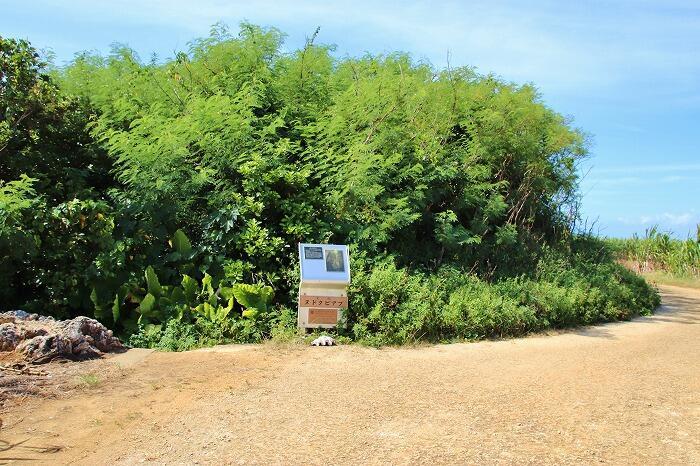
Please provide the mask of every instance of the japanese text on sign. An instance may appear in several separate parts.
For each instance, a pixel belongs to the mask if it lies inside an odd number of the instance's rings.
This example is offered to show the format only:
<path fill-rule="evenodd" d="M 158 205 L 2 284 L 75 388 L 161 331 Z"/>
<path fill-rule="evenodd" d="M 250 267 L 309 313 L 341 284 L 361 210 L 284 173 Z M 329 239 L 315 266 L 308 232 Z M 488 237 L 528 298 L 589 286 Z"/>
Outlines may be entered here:
<path fill-rule="evenodd" d="M 334 308 L 336 309 L 348 307 L 348 298 L 346 297 L 311 296 L 307 295 L 302 295 L 299 299 L 299 307 L 304 307 Z"/>

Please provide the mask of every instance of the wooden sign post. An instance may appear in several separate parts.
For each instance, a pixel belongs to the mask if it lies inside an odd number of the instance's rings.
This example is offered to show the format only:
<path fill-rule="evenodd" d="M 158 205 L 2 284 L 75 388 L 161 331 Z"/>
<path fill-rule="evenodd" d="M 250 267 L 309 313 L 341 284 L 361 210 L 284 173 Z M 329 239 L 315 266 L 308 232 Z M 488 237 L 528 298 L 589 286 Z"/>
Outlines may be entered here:
<path fill-rule="evenodd" d="M 301 279 L 299 289 L 298 316 L 298 328 L 333 328 L 343 321 L 343 313 L 348 307 L 347 287 L 350 282 L 349 259 L 347 245 L 313 244 L 299 244 Z"/>

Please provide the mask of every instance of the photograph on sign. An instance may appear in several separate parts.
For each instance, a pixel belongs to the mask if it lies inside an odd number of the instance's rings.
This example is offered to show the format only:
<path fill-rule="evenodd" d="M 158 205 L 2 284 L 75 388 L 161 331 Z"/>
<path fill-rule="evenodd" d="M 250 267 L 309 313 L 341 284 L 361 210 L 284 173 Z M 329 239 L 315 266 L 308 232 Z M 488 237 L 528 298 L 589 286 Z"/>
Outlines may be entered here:
<path fill-rule="evenodd" d="M 330 249 L 326 251 L 326 271 L 331 272 L 344 272 L 345 268 L 343 252 L 342 250 L 334 249 Z"/>
<path fill-rule="evenodd" d="M 323 248 L 321 247 L 304 247 L 304 258 L 308 260 L 309 259 L 313 259 L 311 260 L 318 259 L 323 259 Z"/>
<path fill-rule="evenodd" d="M 315 244 L 301 243 L 299 246 L 300 274 L 301 284 L 316 283 L 344 283 L 346 284 L 350 282 L 350 260 L 348 252 L 347 245 L 323 244 Z"/>

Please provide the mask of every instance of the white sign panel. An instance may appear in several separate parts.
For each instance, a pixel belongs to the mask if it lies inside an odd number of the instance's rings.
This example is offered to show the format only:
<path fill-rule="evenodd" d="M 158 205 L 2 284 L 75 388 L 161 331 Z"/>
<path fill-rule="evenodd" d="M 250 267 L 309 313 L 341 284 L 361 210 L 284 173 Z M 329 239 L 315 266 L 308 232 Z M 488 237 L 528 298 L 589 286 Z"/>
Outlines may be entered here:
<path fill-rule="evenodd" d="M 320 244 L 308 244 L 300 243 L 299 248 L 301 275 L 301 284 L 308 283 L 325 283 L 350 284 L 350 266 L 347 245 Z"/>

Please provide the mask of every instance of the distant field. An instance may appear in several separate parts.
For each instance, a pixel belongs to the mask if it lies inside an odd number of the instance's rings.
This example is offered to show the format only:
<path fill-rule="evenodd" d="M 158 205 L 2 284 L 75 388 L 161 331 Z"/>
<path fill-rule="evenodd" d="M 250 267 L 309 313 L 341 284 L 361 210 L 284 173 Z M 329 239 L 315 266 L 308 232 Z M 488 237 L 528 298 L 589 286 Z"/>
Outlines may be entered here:
<path fill-rule="evenodd" d="M 669 233 L 661 232 L 655 227 L 648 229 L 643 236 L 635 235 L 631 238 L 619 239 L 610 238 L 606 240 L 607 245 L 613 250 L 617 260 L 628 268 L 643 275 L 651 281 L 666 284 L 692 287 L 696 288 L 700 287 L 700 225 L 698 225 L 697 237 L 684 240 L 675 239 Z"/>
<path fill-rule="evenodd" d="M 696 277 L 689 277 L 675 276 L 670 273 L 662 271 L 652 271 L 650 272 L 645 272 L 641 274 L 646 280 L 655 285 L 667 285 L 684 287 L 689 288 L 700 289 L 700 278 Z"/>

